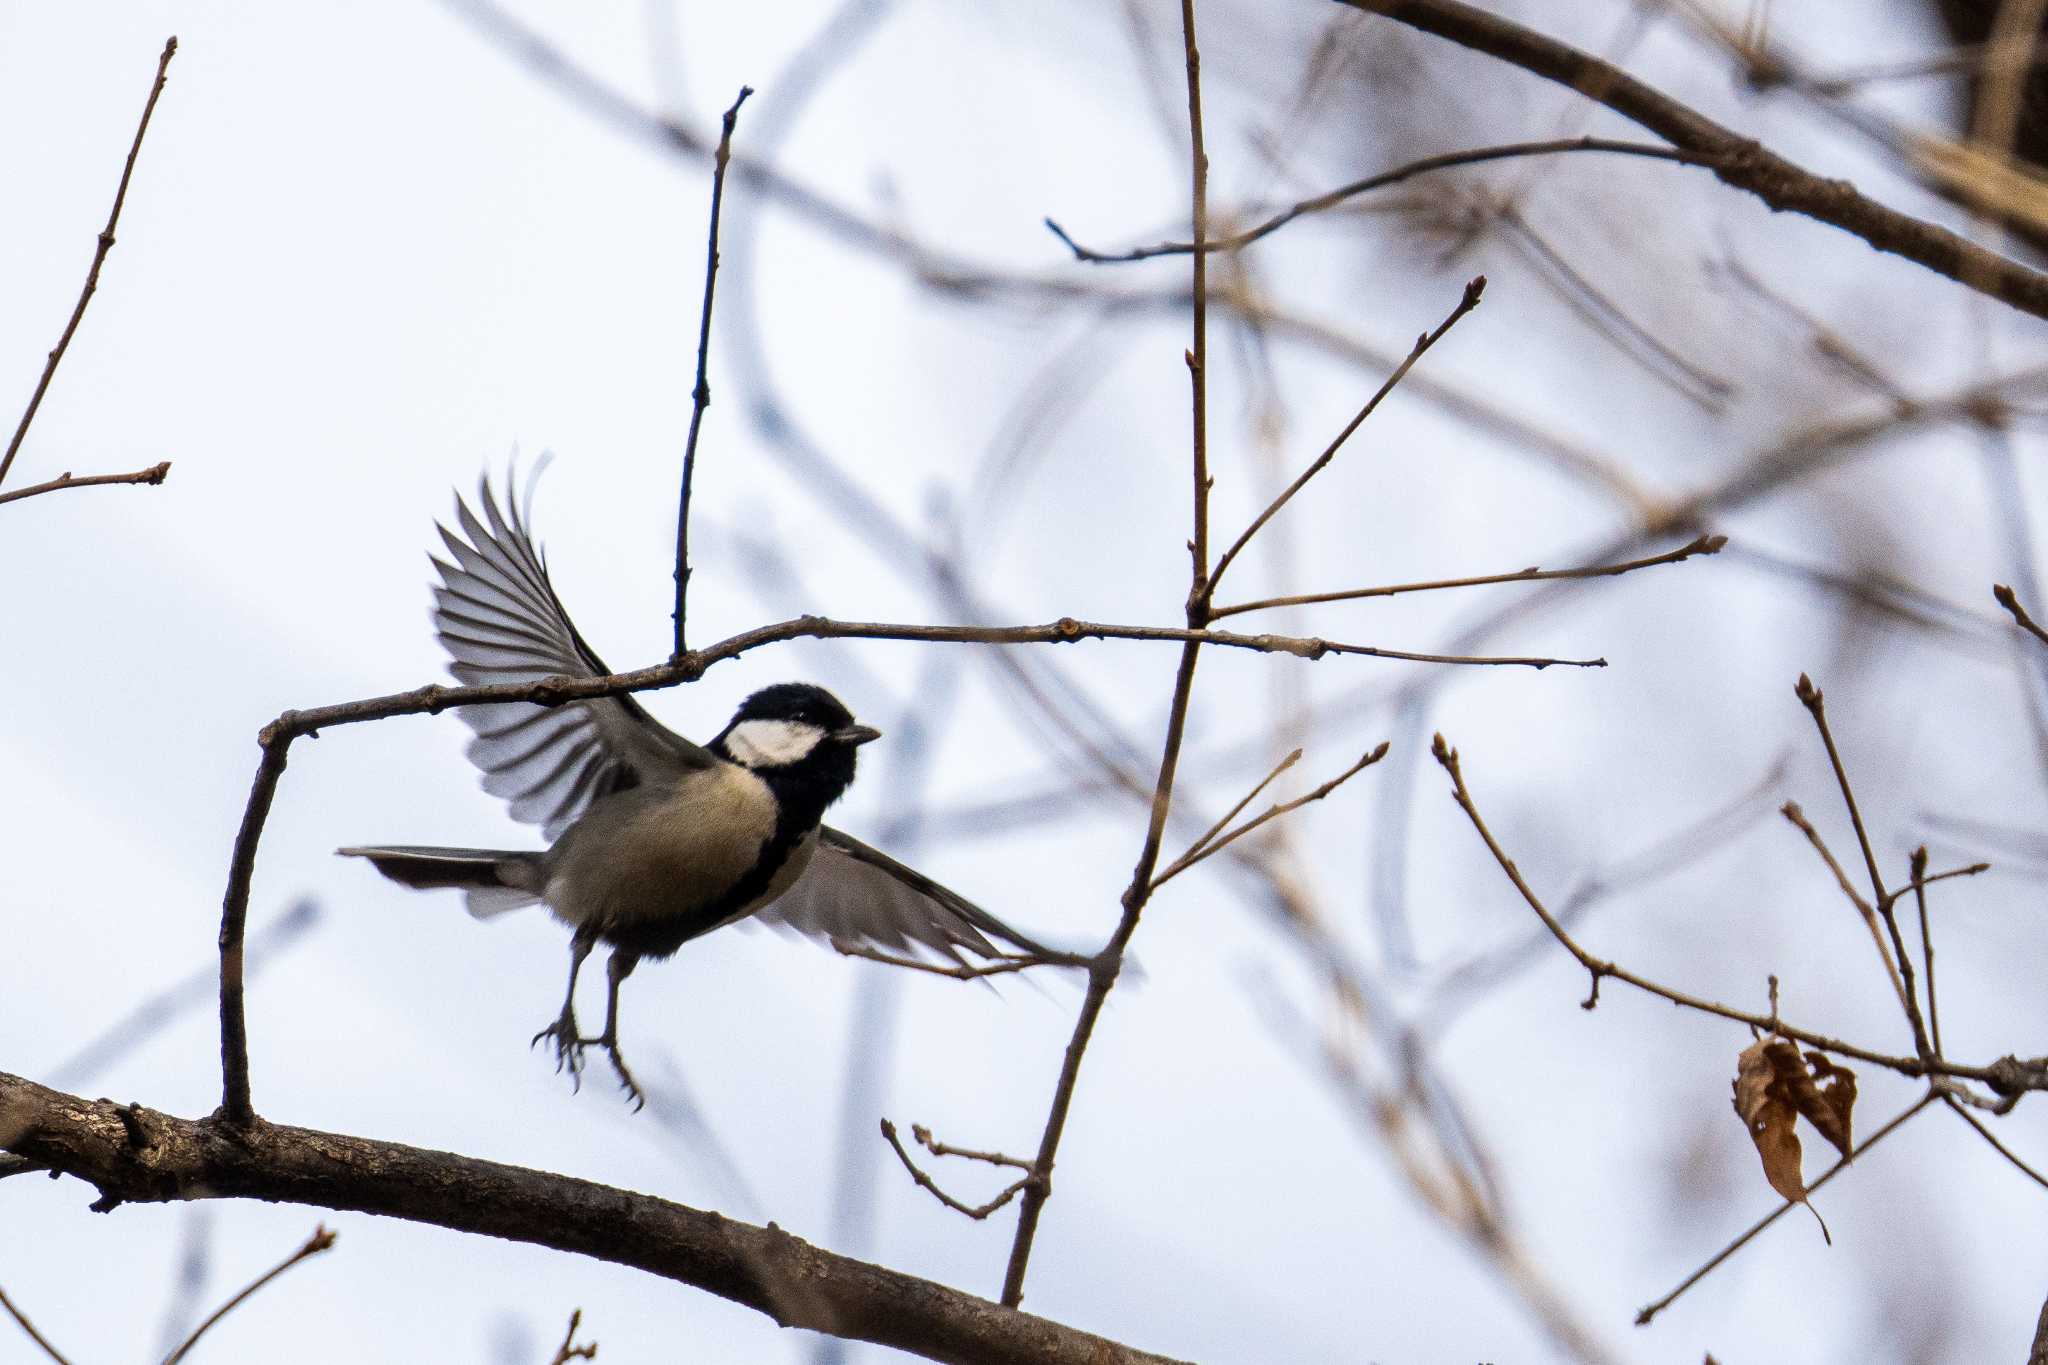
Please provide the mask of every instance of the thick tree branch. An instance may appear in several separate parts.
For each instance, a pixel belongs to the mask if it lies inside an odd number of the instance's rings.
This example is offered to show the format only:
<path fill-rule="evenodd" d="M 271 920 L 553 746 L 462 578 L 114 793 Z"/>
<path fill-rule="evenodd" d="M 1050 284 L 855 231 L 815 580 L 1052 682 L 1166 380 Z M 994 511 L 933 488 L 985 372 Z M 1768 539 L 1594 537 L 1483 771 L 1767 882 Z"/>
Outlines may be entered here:
<path fill-rule="evenodd" d="M 1725 127 L 1593 55 L 1458 0 L 1338 0 L 1354 8 L 1381 15 L 1499 59 L 1574 90 L 1669 140 L 1680 149 L 1700 156 L 1721 181 L 1755 195 L 1776 210 L 1796 212 L 1847 231 L 1881 251 L 1897 255 L 2030 314 L 2048 318 L 2048 275 L 1977 245 L 1947 229 L 1894 210 L 1862 194 L 1847 181 L 1818 176 Z"/>
<path fill-rule="evenodd" d="M 818 1249 L 776 1228 L 755 1226 L 649 1196 L 565 1176 L 352 1136 L 255 1122 L 245 1127 L 189 1120 L 104 1100 L 88 1101 L 0 1072 L 0 1146 L 96 1185 L 101 1211 L 126 1203 L 246 1197 L 381 1215 L 586 1255 L 700 1288 L 763 1312 L 779 1323 L 876 1343 L 960 1365 L 1172 1365 L 1164 1358 L 1001 1306 L 935 1283 Z"/>

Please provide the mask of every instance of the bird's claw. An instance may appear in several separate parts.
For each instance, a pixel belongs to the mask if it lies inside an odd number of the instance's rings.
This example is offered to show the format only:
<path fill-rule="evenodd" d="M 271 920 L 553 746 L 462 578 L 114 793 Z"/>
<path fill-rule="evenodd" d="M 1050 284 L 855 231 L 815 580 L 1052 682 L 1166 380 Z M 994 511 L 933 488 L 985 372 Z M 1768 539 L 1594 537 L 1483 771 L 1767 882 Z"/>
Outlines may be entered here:
<path fill-rule="evenodd" d="M 533 1035 L 529 1045 L 530 1049 L 539 1046 L 544 1038 L 551 1041 L 555 1055 L 557 1075 L 566 1070 L 572 1079 L 572 1089 L 580 1090 L 580 1078 L 583 1067 L 583 1050 L 592 1040 L 582 1039 L 573 1012 L 565 1011 L 558 1019 Z"/>
<path fill-rule="evenodd" d="M 605 1050 L 622 1087 L 637 1111 L 645 1107 L 644 1095 L 623 1059 L 615 1036 L 608 1034 L 593 1038 L 582 1038 L 573 1013 L 565 1012 L 561 1017 L 535 1034 L 530 1042 L 530 1048 L 539 1046 L 543 1039 L 551 1040 L 556 1058 L 557 1074 L 566 1070 L 572 1079 L 572 1089 L 579 1091 L 585 1049 L 594 1046 Z"/>
<path fill-rule="evenodd" d="M 615 1039 L 607 1040 L 598 1040 L 606 1049 L 612 1065 L 622 1087 L 626 1092 L 636 1112 L 645 1108 L 645 1098 L 624 1061 Z"/>

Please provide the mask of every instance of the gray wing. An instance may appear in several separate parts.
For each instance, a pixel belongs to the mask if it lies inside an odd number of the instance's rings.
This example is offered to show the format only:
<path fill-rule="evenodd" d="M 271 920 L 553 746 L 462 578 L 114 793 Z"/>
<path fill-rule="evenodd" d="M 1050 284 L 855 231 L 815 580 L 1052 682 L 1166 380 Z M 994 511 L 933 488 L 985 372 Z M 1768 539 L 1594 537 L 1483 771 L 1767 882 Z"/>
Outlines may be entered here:
<path fill-rule="evenodd" d="M 610 671 L 581 638 L 552 587 L 543 556 L 531 537 L 527 515 L 516 502 L 502 509 L 487 475 L 478 486 L 482 518 L 457 494 L 456 531 L 437 527 L 453 563 L 433 557 L 442 582 L 434 591 L 433 622 L 458 680 L 473 685 L 532 682 L 551 676 L 602 676 Z M 638 785 L 652 774 L 711 766 L 717 758 L 657 722 L 629 695 L 545 707 L 528 703 L 487 704 L 458 709 L 475 733 L 467 754 L 483 773 L 484 789 L 509 801 L 515 819 L 540 825 L 552 841 L 600 796 Z"/>
<path fill-rule="evenodd" d="M 820 829 L 818 845 L 805 872 L 790 889 L 759 912 L 756 918 L 820 938 L 902 952 L 914 945 L 963 965 L 962 950 L 986 959 L 1018 952 L 1057 963 L 1080 963 L 1084 958 L 1036 943 L 956 893 L 846 833 L 827 826 Z"/>

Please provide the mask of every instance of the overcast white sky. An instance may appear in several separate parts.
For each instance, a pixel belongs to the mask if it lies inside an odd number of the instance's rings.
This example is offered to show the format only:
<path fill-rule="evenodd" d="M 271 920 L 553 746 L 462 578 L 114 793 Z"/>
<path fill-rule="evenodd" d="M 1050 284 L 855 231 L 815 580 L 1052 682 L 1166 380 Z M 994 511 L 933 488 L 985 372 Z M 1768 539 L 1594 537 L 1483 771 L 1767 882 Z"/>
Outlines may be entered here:
<path fill-rule="evenodd" d="M 181 41 L 101 287 L 9 483 L 173 461 L 165 486 L 77 491 L 0 509 L 7 639 L 0 1066 L 43 1080 L 140 1001 L 212 963 L 221 888 L 264 722 L 282 710 L 399 690 L 443 675 L 425 615 L 434 519 L 513 449 L 556 452 L 536 513 L 561 593 L 594 646 L 621 669 L 666 657 L 676 475 L 688 413 L 708 176 L 576 108 L 440 3 L 270 6 L 138 0 L 117 6 L 0 5 L 0 409 L 12 419 L 74 299 L 164 36 Z M 910 1185 L 871 1132 L 884 1113 L 970 1147 L 1032 1148 L 1079 992 L 1058 979 L 987 989 L 897 974 L 770 933 L 721 933 L 635 975 L 624 1000 L 630 1055 L 664 1107 L 687 1093 L 716 1137 L 627 1111 L 601 1073 L 575 1095 L 524 1042 L 557 1008 L 566 935 L 537 912 L 487 925 L 330 856 L 344 842 L 534 843 L 477 785 L 452 716 L 351 727 L 295 747 L 255 877 L 254 932 L 315 897 L 317 926 L 262 969 L 249 995 L 255 1104 L 268 1117 L 575 1174 L 731 1213 L 993 1297 L 1011 1216 L 968 1224 Z M 1554 894 L 1791 764 L 1757 810 L 1791 796 L 1847 840 L 1791 679 L 1812 670 L 1867 778 L 1866 809 L 1897 866 L 1933 810 L 2048 828 L 2022 685 L 1994 623 L 1961 650 L 1881 626 L 1845 633 L 1833 601 L 1720 560 L 1618 581 L 1502 631 L 1489 651 L 1607 656 L 1613 668 L 1461 676 L 1402 729 L 1385 697 L 1419 670 L 1367 661 L 1216 658 L 1202 664 L 1189 798 L 1220 812 L 1287 746 L 1269 727 L 1276 697 L 1349 698 L 1312 731 L 1298 791 L 1390 735 L 1417 770 L 1407 915 L 1424 970 L 1385 973 L 1388 1004 L 1412 1006 L 1436 967 L 1531 926 L 1455 812 L 1422 748 L 1440 726 L 1521 867 Z M 1207 1361 L 1545 1362 L 1562 1357 L 1522 1305 L 1432 1217 L 1260 1003 L 1262 990 L 1330 1022 L 1305 966 L 1244 883 L 1212 866 L 1161 895 L 1090 1055 L 1028 1285 L 1031 1309 L 1147 1348 Z M 1913 1356 L 1912 1331 L 1941 1329 L 1933 1360 L 2018 1358 L 2048 1276 L 2041 1198 L 1946 1115 L 1929 1114 L 1820 1197 L 1836 1242 L 1789 1218 L 1644 1332 L 1629 1319 L 1772 1203 L 1725 1097 L 1741 1035 L 1609 987 L 1593 1015 L 1561 953 L 1506 985 L 1441 1039 L 1440 1058 L 1493 1150 L 1531 1256 L 1622 1360 L 1838 1361 Z M 916 535 L 956 511 L 992 614 L 1175 622 L 1184 591 L 1185 323 L 1162 314 L 1108 331 L 1048 308 L 967 308 L 802 217 L 733 190 L 729 255 L 785 412 Z M 895 4 L 799 110 L 775 78 L 836 7 L 611 3 L 516 9 L 630 96 L 707 131 L 743 81 L 757 86 L 738 140 L 787 122 L 777 162 L 798 181 L 968 260 L 1035 272 L 1062 265 L 1045 214 L 1095 242 L 1145 241 L 1176 221 L 1184 188 L 1115 6 Z M 1428 360 L 1429 371 L 1610 454 L 1653 490 L 1692 489 L 1806 418 L 1877 410 L 1699 268 L 1725 249 L 1847 327 L 1926 393 L 1976 372 L 1972 318 L 1951 287 L 1809 223 L 1777 218 L 1674 167 L 1572 167 L 1529 208 L 1742 394 L 1728 412 L 1703 414 L 1570 320 L 1515 253 L 1375 255 L 1328 233 L 1254 256 L 1279 294 L 1395 355 L 1487 270 L 1488 302 Z M 608 1360 L 794 1361 L 815 1345 L 706 1294 L 578 1258 L 386 1220 L 244 1204 L 87 1212 L 83 1185 L 21 1178 L 0 1186 L 0 1283 L 76 1361 L 151 1358 L 186 1246 L 204 1230 L 207 1307 L 328 1223 L 340 1243 L 217 1327 L 203 1359 L 545 1361 L 573 1307 Z M 1244 572 L 1242 587 L 1313 589 L 1557 563 L 1626 524 L 1615 501 L 1401 395 Z M 1789 1015 L 1905 1050 L 1861 929 L 1790 830 L 1759 819 L 1698 866 L 1603 910 L 1595 950 L 1751 1007 L 1780 972 Z M 981 656 L 875 644 L 767 649 L 649 704 L 679 729 L 708 736 L 753 686 L 813 677 L 887 732 L 837 822 L 880 840 L 900 814 L 1040 790 L 1066 754 Z M 867 619 L 950 619 L 914 561 L 884 552 L 748 419 L 761 377 L 722 331 L 698 477 L 693 639 L 808 610 Z M 1396 99 L 1364 129 L 1311 122 L 1290 171 L 1257 159 L 1326 12 L 1302 0 L 1269 16 L 1218 12 L 1208 53 L 1219 193 L 1292 193 L 1464 143 L 1600 129 L 1562 95 L 1475 63 L 1430 106 L 1396 67 L 1426 46 L 1370 29 Z M 1903 576 L 1982 615 L 2016 566 L 2007 527 L 2044 514 L 2039 467 L 1988 484 L 1971 439 L 1945 433 L 1731 516 L 1737 539 Z M 1107 931 L 1142 828 L 1132 808 L 1072 802 L 1062 820 L 891 847 L 1023 928 L 1078 944 Z M 2040 883 L 2006 874 L 1943 898 L 1944 1001 L 1955 1053 L 2042 1052 Z M 1358 371 L 1283 338 L 1267 355 L 1288 418 L 1262 445 L 1254 350 L 1218 328 L 1218 523 L 1233 529 L 1370 391 Z M 1389 963 L 1367 910 L 1392 763 L 1298 820 L 1298 868 L 1361 961 Z M 1744 107 L 1722 70 L 1661 28 L 1635 64 L 1738 124 L 1924 212 L 1853 143 L 1786 105 Z M 204 1002 L 73 1087 L 190 1116 L 217 1103 L 216 1023 Z M 1169 652 L 1098 644 L 1057 659 L 1151 753 L 1173 664 Z M 1496 599 L 1346 606 L 1293 623 L 1334 638 L 1438 649 Z M 1931 36 L 1819 5 L 1787 37 L 1840 58 L 1918 50 Z M 883 1088 L 855 1105 L 874 1223 L 845 1219 L 840 1083 L 854 1053 L 880 1053 Z M 1863 1128 L 1911 1100 L 1909 1086 L 1867 1077 Z M 2048 1154 L 2048 1106 L 2025 1105 L 2002 1132 Z M 927 783 L 904 763 L 919 718 L 939 728 Z M 2039 355 L 2034 325 L 1999 322 L 2005 364 Z M 1588 6 L 1587 42 L 1619 21 Z"/>

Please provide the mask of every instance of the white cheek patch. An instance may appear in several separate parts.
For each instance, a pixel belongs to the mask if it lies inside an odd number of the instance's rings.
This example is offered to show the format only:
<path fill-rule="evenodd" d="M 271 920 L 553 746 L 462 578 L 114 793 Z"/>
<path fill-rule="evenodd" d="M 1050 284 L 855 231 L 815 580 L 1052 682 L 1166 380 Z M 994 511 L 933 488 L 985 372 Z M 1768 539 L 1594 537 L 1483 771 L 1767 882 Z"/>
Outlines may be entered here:
<path fill-rule="evenodd" d="M 748 768 L 777 767 L 796 763 L 806 758 L 825 737 L 825 731 L 818 726 L 803 722 L 776 720 L 747 720 L 735 726 L 726 738 L 726 746 L 736 760 Z"/>

